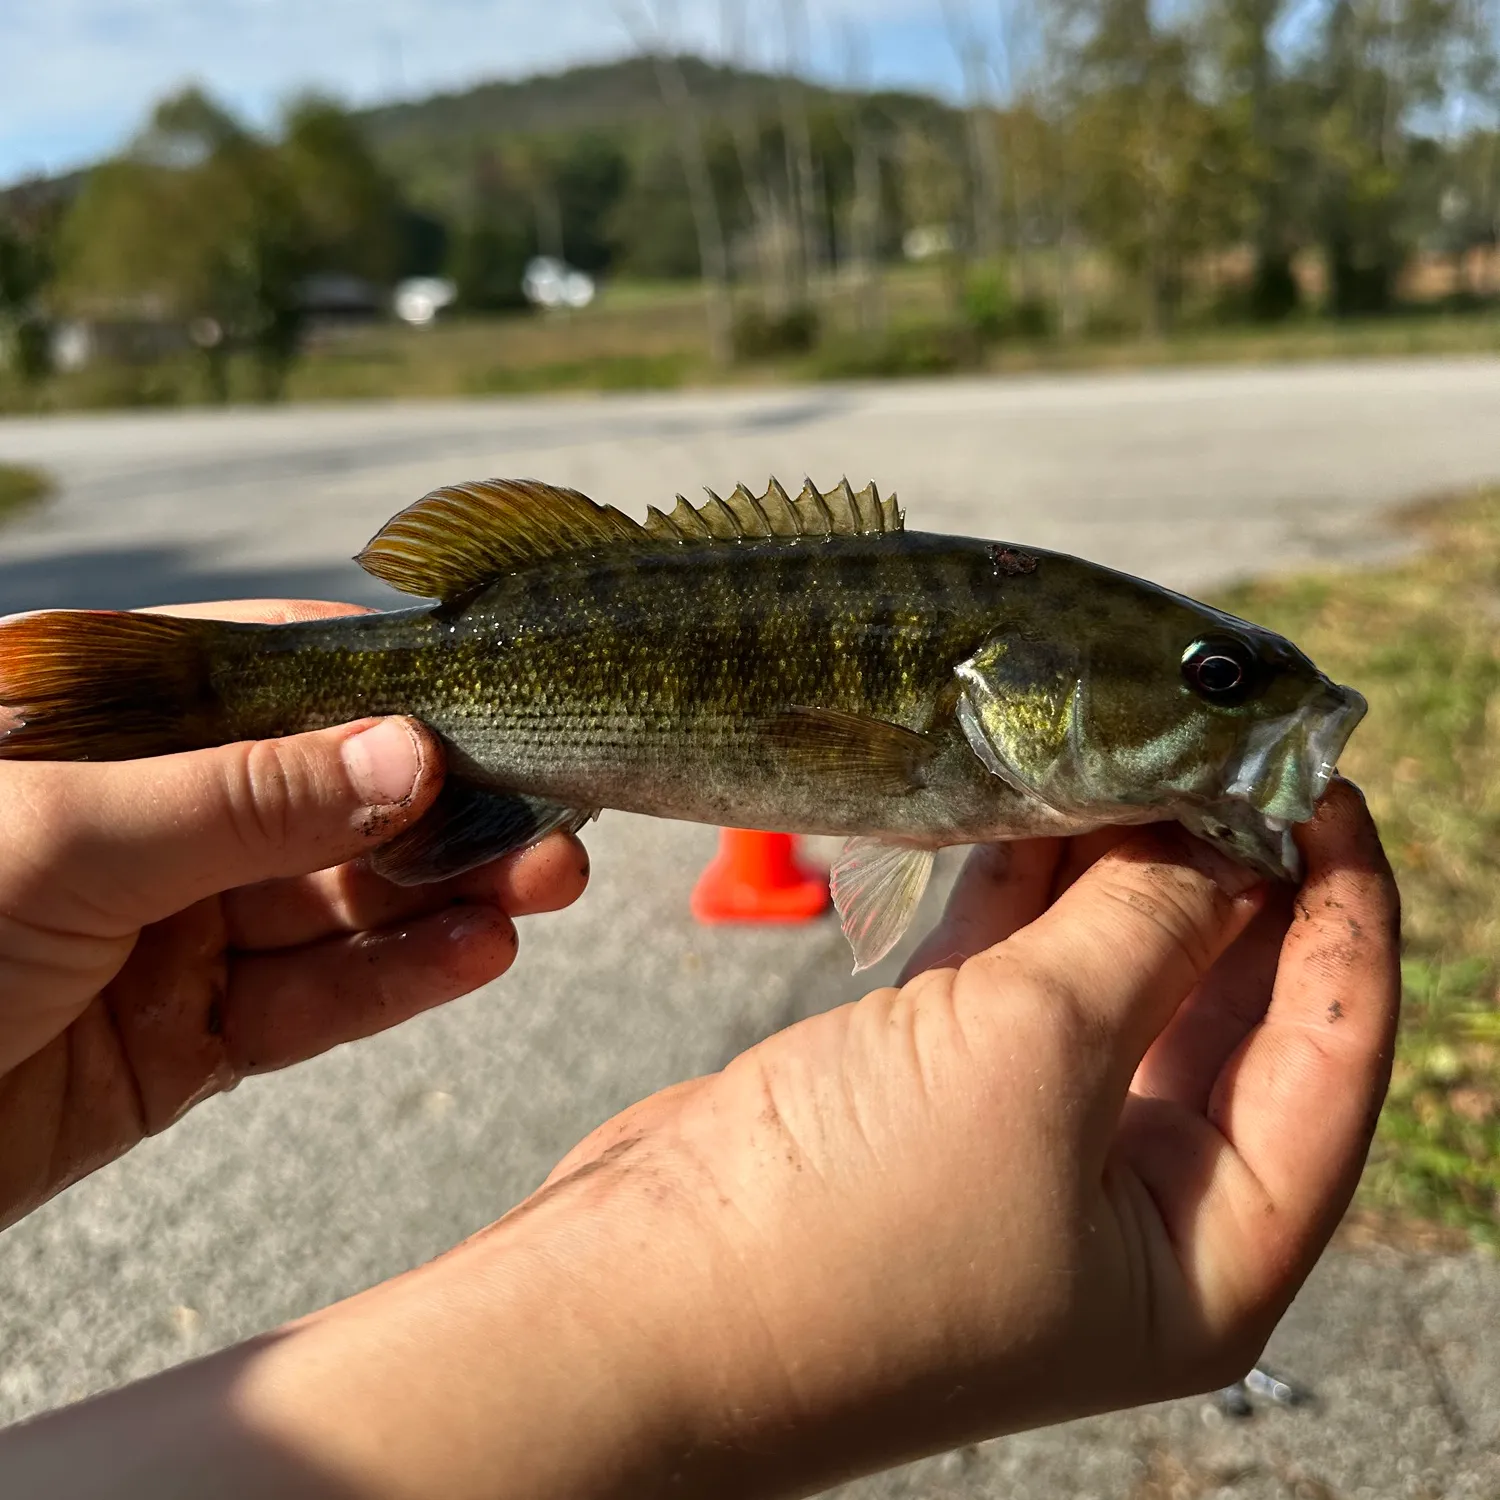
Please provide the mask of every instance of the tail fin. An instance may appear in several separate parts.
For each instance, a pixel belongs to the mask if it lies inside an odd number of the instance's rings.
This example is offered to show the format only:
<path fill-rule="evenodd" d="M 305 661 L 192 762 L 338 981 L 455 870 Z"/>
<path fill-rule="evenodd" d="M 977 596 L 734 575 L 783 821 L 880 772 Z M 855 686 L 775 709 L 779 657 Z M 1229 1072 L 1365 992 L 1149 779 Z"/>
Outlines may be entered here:
<path fill-rule="evenodd" d="M 211 648 L 227 628 L 220 622 L 110 611 L 45 611 L 0 621 L 0 759 L 124 760 L 218 744 L 219 703 L 210 681 Z"/>

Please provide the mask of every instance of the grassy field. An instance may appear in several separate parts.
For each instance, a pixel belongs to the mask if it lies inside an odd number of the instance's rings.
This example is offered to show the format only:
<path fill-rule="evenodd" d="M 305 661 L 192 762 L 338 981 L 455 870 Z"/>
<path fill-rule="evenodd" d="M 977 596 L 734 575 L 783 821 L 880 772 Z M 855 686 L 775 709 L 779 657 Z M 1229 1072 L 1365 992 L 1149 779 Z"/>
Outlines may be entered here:
<path fill-rule="evenodd" d="M 1342 769 L 1364 787 L 1392 858 L 1403 895 L 1405 1009 L 1393 1081 L 1358 1202 L 1370 1217 L 1391 1222 L 1423 1220 L 1500 1247 L 1500 795 L 1500 488 L 1410 516 L 1428 548 L 1411 560 L 1376 571 L 1313 576 L 1244 586 L 1217 602 L 1289 635 L 1332 676 L 1364 691 L 1371 709 L 1343 757 Z"/>
<path fill-rule="evenodd" d="M 1222 324 L 1202 317 L 1166 338 L 1144 338 L 1101 314 L 1078 337 L 1023 336 L 1016 317 L 990 328 L 986 337 L 956 315 L 938 274 L 926 267 L 900 267 L 884 274 L 879 293 L 889 321 L 878 337 L 855 332 L 855 293 L 848 285 L 831 286 L 819 304 L 820 335 L 814 347 L 715 366 L 709 356 L 702 289 L 688 283 L 609 284 L 592 307 L 574 313 L 450 318 L 422 330 L 385 322 L 315 330 L 284 391 L 288 400 L 460 397 L 501 393 L 636 389 L 975 372 L 1014 372 L 1500 352 L 1500 308 L 1447 312 L 1434 303 L 1377 319 L 1336 322 L 1310 316 L 1272 327 Z M 101 364 L 24 388 L 0 373 L 0 412 L 190 404 L 208 399 L 202 363 L 185 356 L 145 366 Z M 250 401 L 256 393 L 247 367 L 231 367 L 230 398 Z"/>
<path fill-rule="evenodd" d="M 584 313 L 452 321 L 423 331 L 376 325 L 331 336 L 312 347 L 293 375 L 287 394 L 294 399 L 336 399 L 366 396 L 454 396 L 531 391 L 637 389 L 934 374 L 1090 369 L 1500 352 L 1500 313 L 1416 312 L 1388 318 L 1340 323 L 1308 319 L 1273 328 L 1197 327 L 1163 339 L 1098 335 L 1065 340 L 1005 338 L 983 345 L 926 312 L 903 312 L 893 295 L 889 330 L 874 340 L 848 333 L 836 304 L 822 345 L 809 352 L 714 367 L 709 358 L 701 300 L 693 289 L 659 289 L 652 297 L 634 297 L 624 288 Z"/>
<path fill-rule="evenodd" d="M 52 492 L 53 486 L 51 479 L 44 472 L 31 468 L 0 463 L 0 524 L 40 503 Z"/>

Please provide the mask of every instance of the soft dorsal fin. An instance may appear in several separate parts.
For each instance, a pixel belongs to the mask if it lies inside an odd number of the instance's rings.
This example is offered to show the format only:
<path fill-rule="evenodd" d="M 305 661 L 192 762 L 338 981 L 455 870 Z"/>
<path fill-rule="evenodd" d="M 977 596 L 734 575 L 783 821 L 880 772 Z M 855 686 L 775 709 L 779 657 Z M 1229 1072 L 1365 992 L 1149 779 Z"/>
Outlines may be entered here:
<path fill-rule="evenodd" d="M 725 500 L 710 491 L 707 503 L 695 508 L 680 496 L 670 516 L 652 506 L 643 525 L 611 506 L 602 506 L 577 491 L 537 482 L 498 479 L 441 487 L 390 520 L 356 559 L 368 572 L 403 592 L 446 600 L 457 598 L 519 567 L 553 557 L 612 546 L 674 544 L 697 545 L 754 540 L 876 535 L 902 530 L 903 520 L 894 496 L 881 498 L 873 484 L 856 493 L 847 481 L 823 494 L 809 480 L 794 500 L 773 478 L 764 496 L 754 497 L 742 484 Z"/>
<path fill-rule="evenodd" d="M 466 594 L 494 578 L 547 557 L 612 544 L 639 542 L 645 537 L 641 525 L 615 508 L 601 506 L 577 491 L 537 482 L 496 479 L 441 487 L 399 513 L 386 524 L 355 560 L 368 572 L 405 593 L 447 600 Z"/>

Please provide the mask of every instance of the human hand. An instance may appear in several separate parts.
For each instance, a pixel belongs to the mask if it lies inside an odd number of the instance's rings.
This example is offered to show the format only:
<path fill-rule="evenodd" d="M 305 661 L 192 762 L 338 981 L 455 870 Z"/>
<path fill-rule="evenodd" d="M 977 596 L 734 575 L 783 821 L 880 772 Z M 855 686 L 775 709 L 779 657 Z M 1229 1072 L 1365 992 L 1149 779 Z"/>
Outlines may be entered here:
<path fill-rule="evenodd" d="M 0 1458 L 18 1496 L 294 1495 L 325 1500 L 509 1500 L 784 1497 L 965 1441 L 1222 1384 L 1246 1371 L 1332 1233 L 1355 1186 L 1388 1076 L 1398 1001 L 1396 893 L 1372 824 L 1355 790 L 1336 781 L 1313 823 L 1297 832 L 1309 873 L 1297 894 L 1247 886 L 1245 872 L 1171 827 L 977 851 L 906 983 L 798 1024 L 744 1053 L 721 1072 L 656 1094 L 600 1127 L 514 1212 L 441 1259 L 246 1345 L 0 1436 Z"/>
<path fill-rule="evenodd" d="M 511 917 L 558 909 L 578 897 L 587 878 L 587 857 L 578 841 L 558 835 L 521 854 L 441 884 L 402 889 L 372 874 L 359 857 L 418 818 L 439 791 L 443 767 L 440 744 L 413 719 L 374 720 L 277 740 L 115 764 L 0 761 L 0 798 L 7 812 L 0 840 L 0 1228 L 250 1073 L 271 1071 L 390 1026 L 484 984 L 510 967 L 518 943 Z M 353 613 L 354 606 L 286 601 L 189 606 L 161 612 L 268 621 Z"/>
<path fill-rule="evenodd" d="M 1374 828 L 1355 789 L 1336 782 L 1313 823 L 1297 833 L 1309 866 L 1301 892 L 1273 891 L 1174 827 L 976 850 L 905 984 L 795 1026 L 745 1053 L 720 1074 L 666 1091 L 613 1119 L 564 1161 L 526 1215 L 623 1217 L 677 1289 L 679 1339 L 668 1367 L 688 1371 L 672 1460 L 677 1494 L 799 1494 L 848 1474 L 1010 1430 L 1221 1385 L 1245 1373 L 1336 1227 L 1354 1189 L 1388 1078 L 1399 998 L 1397 895 Z"/>

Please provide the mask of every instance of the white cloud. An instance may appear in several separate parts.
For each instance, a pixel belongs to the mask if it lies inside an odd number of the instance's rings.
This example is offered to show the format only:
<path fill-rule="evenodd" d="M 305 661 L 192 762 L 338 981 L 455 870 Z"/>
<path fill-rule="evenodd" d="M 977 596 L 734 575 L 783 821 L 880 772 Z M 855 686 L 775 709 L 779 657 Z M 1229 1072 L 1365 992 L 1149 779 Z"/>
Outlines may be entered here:
<path fill-rule="evenodd" d="M 298 0 L 0 0 L 0 181 L 34 168 L 56 168 L 112 148 L 139 122 L 155 97 L 192 79 L 263 120 L 287 94 L 315 84 L 356 102 L 429 91 L 619 55 L 632 45 L 614 0 Z M 932 26 L 942 36 L 936 0 L 812 0 L 814 45 L 829 59 L 839 27 L 851 21 L 868 30 Z M 717 45 L 720 0 L 684 0 L 674 34 L 696 49 Z M 747 14 L 780 17 L 770 0 L 744 0 Z M 779 37 L 763 39 L 762 57 L 780 56 Z"/>

